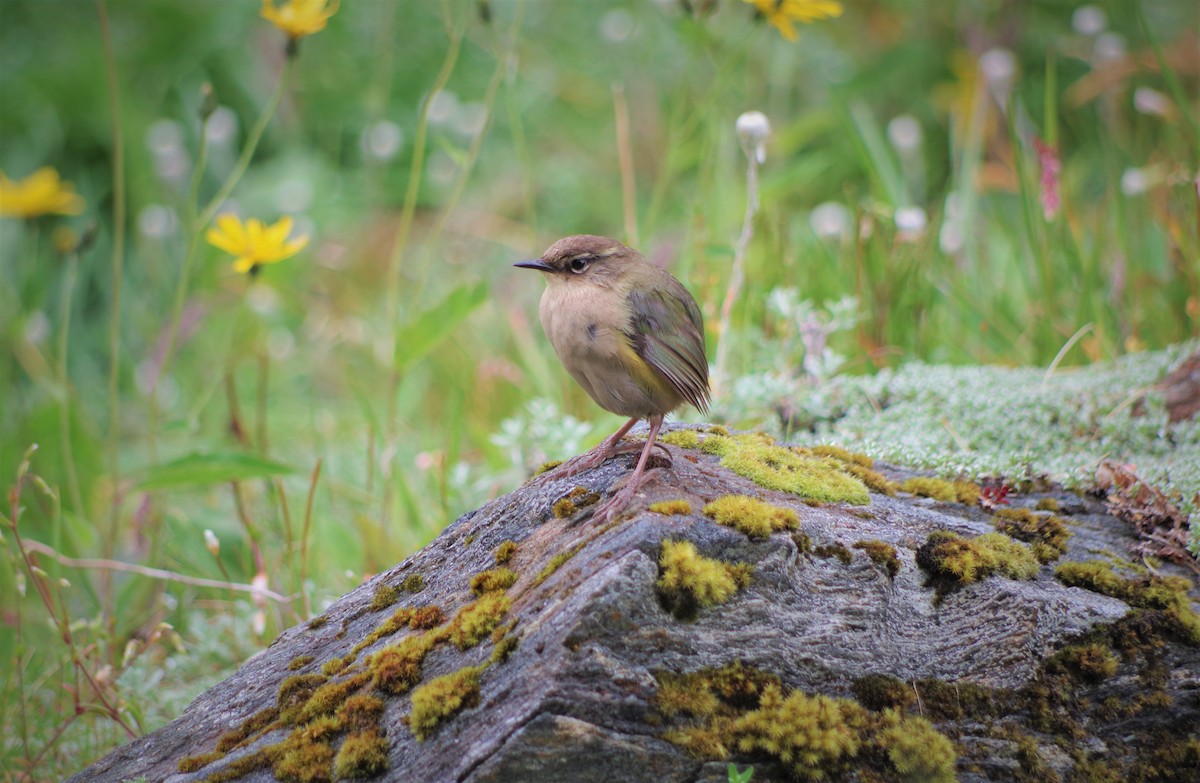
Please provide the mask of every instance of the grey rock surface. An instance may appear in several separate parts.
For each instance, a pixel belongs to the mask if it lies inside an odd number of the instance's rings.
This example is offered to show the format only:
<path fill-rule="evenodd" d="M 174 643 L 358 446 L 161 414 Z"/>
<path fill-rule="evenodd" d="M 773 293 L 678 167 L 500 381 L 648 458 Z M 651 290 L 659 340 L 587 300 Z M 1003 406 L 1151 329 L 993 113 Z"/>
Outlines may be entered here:
<path fill-rule="evenodd" d="M 937 598 L 914 554 L 933 530 L 948 529 L 968 537 L 995 530 L 983 509 L 872 493 L 870 505 L 808 504 L 794 495 L 766 490 L 718 466 L 716 456 L 670 446 L 672 464 L 652 474 L 624 520 L 607 529 L 590 524 L 586 509 L 565 520 L 552 513 L 556 503 L 578 485 L 605 494 L 630 471 L 629 457 L 617 458 L 584 475 L 549 481 L 535 480 L 459 519 L 423 550 L 335 602 L 319 627 L 293 626 L 224 682 L 201 694 L 176 721 L 111 753 L 72 778 L 73 783 L 113 783 L 138 779 L 187 783 L 211 780 L 239 760 L 286 738 L 289 729 L 278 727 L 190 774 L 178 772 L 180 759 L 212 750 L 220 736 L 275 703 L 281 682 L 298 673 L 319 673 L 327 661 L 345 655 L 395 610 L 366 611 L 380 585 L 398 586 L 413 573 L 424 576 L 424 590 L 400 594 L 396 607 L 437 605 L 448 618 L 476 597 L 469 588 L 472 576 L 495 566 L 494 551 L 505 540 L 518 546 L 508 564 L 520 577 L 507 591 L 518 648 L 482 672 L 478 702 L 450 716 L 420 741 L 407 724 L 413 693 L 389 696 L 381 723 L 388 745 L 388 770 L 374 779 L 384 781 L 680 781 L 725 781 L 725 760 L 696 758 L 661 736 L 672 723 L 655 710 L 656 673 L 691 672 L 736 661 L 778 676 L 787 688 L 853 699 L 854 681 L 871 674 L 888 674 L 912 684 L 936 680 L 956 688 L 974 685 L 1011 699 L 1012 714 L 928 716 L 957 745 L 959 780 L 1014 782 L 1039 762 L 1062 778 L 1082 762 L 1072 748 L 1090 748 L 1088 758 L 1123 770 L 1138 753 L 1138 737 L 1182 723 L 1200 726 L 1200 650 L 1175 640 L 1121 662 L 1117 675 L 1082 687 L 1072 698 L 1089 704 L 1134 699 L 1144 690 L 1147 666 L 1159 675 L 1157 703 L 1135 712 L 1114 707 L 1107 723 L 1087 713 L 1080 735 L 1068 739 L 1031 717 L 1016 697 L 1044 677 L 1046 658 L 1077 635 L 1124 618 L 1131 608 L 1119 600 L 1059 583 L 1049 564 L 1031 581 L 992 577 Z M 664 609 L 656 588 L 663 539 L 688 539 L 706 556 L 755 565 L 751 583 L 727 601 L 685 622 Z M 706 502 L 729 493 L 744 493 L 797 510 L 803 531 L 815 546 L 841 544 L 850 549 L 850 561 L 815 555 L 786 532 L 755 541 L 700 514 Z M 1070 506 L 1072 534 L 1064 561 L 1124 556 L 1134 539 L 1097 501 L 1059 493 Z M 435 647 L 422 662 L 421 682 L 490 660 L 493 638 L 465 650 L 448 644 Z M 901 565 L 894 579 L 853 545 L 867 538 L 896 546 Z M 755 765 L 754 782 L 789 779 L 786 767 L 763 755 L 733 755 L 740 768 Z M 670 516 L 648 512 L 650 502 L 689 499 L 693 514 Z M 363 666 L 371 654 L 418 632 L 405 630 L 381 639 L 359 653 L 355 663 Z M 539 585 L 536 580 L 551 559 L 576 547 L 580 549 Z M 269 765 L 236 778 L 254 783 L 276 780 Z M 288 665 L 304 654 L 314 659 L 297 672 Z"/>

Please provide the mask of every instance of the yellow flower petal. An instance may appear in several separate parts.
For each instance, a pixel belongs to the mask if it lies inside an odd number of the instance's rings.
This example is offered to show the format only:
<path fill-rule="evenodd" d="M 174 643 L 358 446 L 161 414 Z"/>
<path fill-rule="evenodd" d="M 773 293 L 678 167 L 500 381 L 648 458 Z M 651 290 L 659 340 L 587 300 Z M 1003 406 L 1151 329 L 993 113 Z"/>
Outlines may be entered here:
<path fill-rule="evenodd" d="M 61 181 L 57 171 L 49 167 L 43 167 L 23 180 L 15 181 L 0 173 L 0 215 L 29 219 L 49 214 L 78 214 L 83 211 L 84 202 L 74 191 L 71 183 Z"/>

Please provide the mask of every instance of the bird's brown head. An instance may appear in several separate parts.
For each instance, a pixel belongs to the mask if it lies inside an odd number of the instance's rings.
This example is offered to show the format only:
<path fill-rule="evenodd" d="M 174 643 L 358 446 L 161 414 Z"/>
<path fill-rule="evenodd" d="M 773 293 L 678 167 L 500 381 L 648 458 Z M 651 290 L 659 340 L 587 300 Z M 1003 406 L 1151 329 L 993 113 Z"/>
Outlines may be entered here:
<path fill-rule="evenodd" d="M 572 279 L 585 280 L 601 284 L 619 277 L 627 262 L 641 257 L 637 252 L 614 239 L 595 235 L 574 235 L 559 240 L 550 246 L 539 259 L 515 263 L 516 267 L 533 269 L 546 273 L 547 277 L 565 282 Z"/>

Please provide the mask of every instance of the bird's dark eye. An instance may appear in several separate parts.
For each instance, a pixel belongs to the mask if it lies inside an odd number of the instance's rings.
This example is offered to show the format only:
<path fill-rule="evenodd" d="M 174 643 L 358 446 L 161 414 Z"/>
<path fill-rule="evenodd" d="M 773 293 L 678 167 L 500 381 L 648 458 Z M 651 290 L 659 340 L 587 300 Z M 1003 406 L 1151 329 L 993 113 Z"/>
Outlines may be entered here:
<path fill-rule="evenodd" d="M 578 257 L 571 260 L 570 264 L 570 268 L 573 273 L 579 274 L 585 271 L 589 264 L 589 259 L 582 257 Z"/>

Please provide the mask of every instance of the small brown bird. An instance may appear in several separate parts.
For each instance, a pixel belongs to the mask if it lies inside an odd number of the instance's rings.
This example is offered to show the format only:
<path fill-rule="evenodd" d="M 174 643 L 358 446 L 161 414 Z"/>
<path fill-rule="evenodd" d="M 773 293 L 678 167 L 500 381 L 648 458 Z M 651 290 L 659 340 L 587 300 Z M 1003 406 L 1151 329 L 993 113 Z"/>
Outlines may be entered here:
<path fill-rule="evenodd" d="M 685 402 L 706 413 L 710 396 L 702 314 L 690 293 L 672 275 L 648 262 L 640 253 L 613 239 L 592 235 L 577 235 L 558 240 L 539 259 L 514 265 L 543 272 L 548 284 L 540 303 L 540 318 L 543 328 L 568 372 L 603 409 L 631 418 L 618 431 L 594 449 L 557 469 L 553 476 L 572 475 L 598 466 L 619 450 L 618 441 L 641 419 L 647 419 L 650 431 L 633 474 L 623 489 L 594 512 L 594 520 L 610 519 L 620 512 L 640 486 L 646 465 L 665 415 Z"/>

